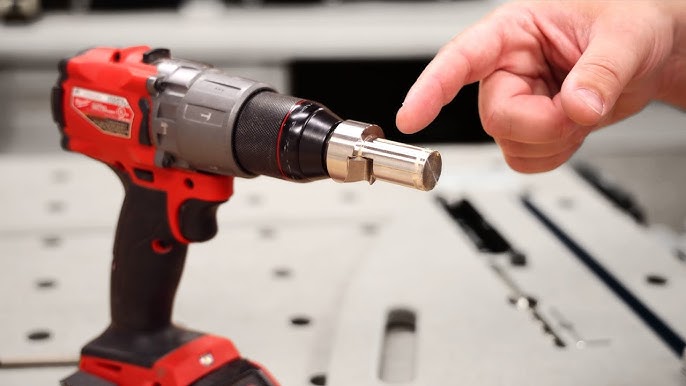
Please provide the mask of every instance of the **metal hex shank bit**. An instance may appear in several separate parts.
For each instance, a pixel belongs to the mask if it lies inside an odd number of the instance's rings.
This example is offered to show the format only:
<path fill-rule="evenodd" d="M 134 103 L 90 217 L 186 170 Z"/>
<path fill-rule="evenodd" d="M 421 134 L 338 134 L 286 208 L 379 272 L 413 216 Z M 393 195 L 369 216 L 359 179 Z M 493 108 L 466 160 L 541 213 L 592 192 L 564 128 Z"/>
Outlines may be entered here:
<path fill-rule="evenodd" d="M 371 184 L 377 179 L 424 191 L 432 190 L 438 181 L 441 171 L 441 157 L 439 152 L 429 149 L 395 142 L 384 139 L 383 131 L 378 126 L 350 120 L 346 120 L 337 125 L 329 139 L 326 151 L 326 165 L 330 177 L 339 182 L 349 182 L 366 180 Z"/>

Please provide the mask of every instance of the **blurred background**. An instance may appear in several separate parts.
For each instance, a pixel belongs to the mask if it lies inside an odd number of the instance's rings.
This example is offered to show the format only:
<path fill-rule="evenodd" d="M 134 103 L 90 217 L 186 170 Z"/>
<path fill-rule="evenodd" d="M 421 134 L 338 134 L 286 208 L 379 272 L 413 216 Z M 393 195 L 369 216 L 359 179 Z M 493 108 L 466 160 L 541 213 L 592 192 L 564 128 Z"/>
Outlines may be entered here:
<path fill-rule="evenodd" d="M 0 373 L 0 385 L 42 384 L 25 376 L 41 372 L 30 364 L 46 367 L 45 384 L 71 371 L 82 343 L 107 323 L 105 298 L 112 231 L 121 193 L 119 183 L 96 162 L 64 155 L 50 109 L 50 91 L 57 78 L 57 62 L 92 46 L 145 46 L 169 48 L 174 57 L 209 63 L 232 74 L 269 83 L 282 92 L 321 102 L 342 117 L 381 125 L 390 140 L 436 145 L 446 150 L 442 197 L 468 197 L 514 244 L 505 254 L 473 247 L 457 229 L 432 195 L 419 196 L 379 186 L 322 184 L 308 189 L 270 179 L 242 180 L 221 223 L 228 229 L 211 242 L 193 248 L 204 258 L 191 259 L 179 302 L 182 318 L 207 331 L 229 331 L 247 355 L 257 355 L 289 384 L 326 385 L 346 385 L 367 383 L 354 382 L 356 360 L 366 366 L 364 351 L 345 351 L 351 341 L 366 349 L 378 336 L 360 334 L 366 324 L 375 334 L 389 305 L 409 299 L 425 322 L 422 338 L 449 356 L 427 350 L 431 359 L 421 363 L 437 378 L 452 371 L 466 378 L 465 384 L 507 384 L 508 379 L 531 379 L 526 370 L 542 374 L 538 384 L 599 384 L 606 378 L 609 384 L 644 384 L 656 374 L 663 376 L 658 384 L 682 384 L 684 379 L 650 331 L 595 276 L 574 258 L 557 258 L 569 253 L 523 208 L 520 198 L 533 191 L 539 202 L 607 261 L 608 267 L 676 327 L 683 329 L 683 268 L 686 261 L 686 114 L 672 107 L 656 102 L 634 117 L 592 134 L 571 162 L 577 173 L 565 169 L 530 178 L 507 170 L 493 148 L 493 141 L 482 131 L 477 108 L 478 84 L 467 85 L 427 129 L 410 137 L 396 131 L 394 116 L 411 84 L 443 44 L 503 2 L 494 0 L 174 0 L 0 0 L 0 168 L 6 183 L 0 190 L 0 289 L 0 367 L 15 363 Z M 556 331 L 571 344 L 566 351 L 543 341 Z M 595 349 L 584 351 L 582 334 L 600 339 Z M 577 178 L 579 173 L 611 202 L 610 206 Z M 289 207 L 291 198 L 308 203 L 309 211 Z M 616 205 L 645 226 L 614 214 Z M 521 257 L 527 251 L 529 263 L 506 259 Z M 491 227 L 476 215 L 473 222 Z M 54 170 L 44 164 L 54 160 Z"/>

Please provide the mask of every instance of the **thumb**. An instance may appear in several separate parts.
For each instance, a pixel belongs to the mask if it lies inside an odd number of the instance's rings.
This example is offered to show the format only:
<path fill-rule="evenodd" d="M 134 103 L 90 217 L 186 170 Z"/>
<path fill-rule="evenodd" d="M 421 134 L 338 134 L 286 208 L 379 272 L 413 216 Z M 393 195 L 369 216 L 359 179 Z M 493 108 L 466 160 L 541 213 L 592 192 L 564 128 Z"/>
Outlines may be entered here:
<path fill-rule="evenodd" d="M 570 119 L 581 125 L 590 126 L 598 124 L 609 114 L 625 87 L 643 66 L 650 52 L 650 46 L 645 42 L 649 39 L 626 26 L 620 26 L 614 25 L 605 25 L 592 33 L 589 45 L 566 78 L 561 88 L 561 100 L 563 108 Z"/>

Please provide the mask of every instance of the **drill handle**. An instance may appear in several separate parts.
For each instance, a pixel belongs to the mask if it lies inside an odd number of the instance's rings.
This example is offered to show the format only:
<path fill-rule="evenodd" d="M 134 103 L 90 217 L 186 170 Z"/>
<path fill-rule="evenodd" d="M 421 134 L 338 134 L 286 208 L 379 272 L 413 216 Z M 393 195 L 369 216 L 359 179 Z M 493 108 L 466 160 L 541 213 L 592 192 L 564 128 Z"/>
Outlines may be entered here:
<path fill-rule="evenodd" d="M 173 235 L 168 216 L 168 195 L 165 191 L 149 189 L 133 183 L 126 172 L 115 169 L 124 186 L 125 197 L 121 210 L 114 245 L 114 256 L 111 269 L 111 286 L 110 291 L 112 328 L 123 331 L 136 332 L 160 330 L 170 325 L 174 299 L 184 265 L 188 245 L 179 241 Z"/>
<path fill-rule="evenodd" d="M 178 191 L 158 189 L 138 183 L 135 174 L 131 175 L 124 168 L 112 166 L 124 185 L 125 195 L 116 232 L 111 271 L 110 305 L 111 311 L 111 326 L 83 348 L 82 355 L 150 368 L 162 358 L 187 343 L 199 338 L 203 334 L 174 326 L 171 319 L 174 300 L 184 266 L 188 245 L 186 241 L 179 240 L 172 224 L 175 220 L 186 238 L 210 239 L 216 231 L 216 208 L 221 203 L 189 197 L 178 206 L 173 203 L 179 199 Z M 98 372 L 100 362 L 96 361 L 93 371 Z"/>

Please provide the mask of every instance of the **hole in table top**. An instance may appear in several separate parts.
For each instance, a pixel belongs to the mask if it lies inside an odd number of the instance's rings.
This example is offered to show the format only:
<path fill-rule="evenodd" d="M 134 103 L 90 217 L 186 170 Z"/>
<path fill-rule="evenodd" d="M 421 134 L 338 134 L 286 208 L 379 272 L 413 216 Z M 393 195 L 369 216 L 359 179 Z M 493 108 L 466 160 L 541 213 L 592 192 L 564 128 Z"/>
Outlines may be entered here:
<path fill-rule="evenodd" d="M 36 330 L 27 334 L 27 338 L 32 341 L 42 341 L 47 340 L 52 337 L 51 336 L 51 332 L 47 330 Z"/>
<path fill-rule="evenodd" d="M 667 284 L 668 280 L 665 276 L 657 274 L 650 274 L 646 275 L 646 282 L 649 284 L 656 286 L 663 286 Z"/>
<path fill-rule="evenodd" d="M 296 316 L 290 319 L 290 321 L 293 326 L 307 326 L 311 324 L 311 318 L 310 318 L 306 316 Z"/>
<path fill-rule="evenodd" d="M 60 213 L 64 211 L 66 206 L 64 202 L 55 200 L 56 201 L 49 201 L 47 204 L 47 212 L 55 214 Z"/>
<path fill-rule="evenodd" d="M 57 284 L 56 280 L 47 278 L 42 278 L 44 279 L 40 279 L 36 280 L 35 284 L 37 288 L 42 290 L 56 288 Z"/>
<path fill-rule="evenodd" d="M 47 248 L 51 248 L 56 247 L 60 245 L 62 240 L 59 236 L 49 235 L 51 236 L 47 236 L 43 237 L 42 242 L 43 242 L 43 246 Z"/>
<path fill-rule="evenodd" d="M 273 274 L 275 278 L 284 279 L 288 278 L 292 276 L 292 271 L 290 268 L 286 267 L 278 267 L 273 270 Z"/>
<path fill-rule="evenodd" d="M 326 375 L 324 374 L 316 374 L 310 377 L 310 384 L 317 386 L 325 386 L 326 384 Z"/>

